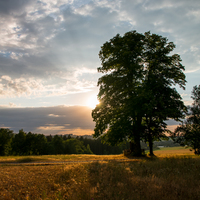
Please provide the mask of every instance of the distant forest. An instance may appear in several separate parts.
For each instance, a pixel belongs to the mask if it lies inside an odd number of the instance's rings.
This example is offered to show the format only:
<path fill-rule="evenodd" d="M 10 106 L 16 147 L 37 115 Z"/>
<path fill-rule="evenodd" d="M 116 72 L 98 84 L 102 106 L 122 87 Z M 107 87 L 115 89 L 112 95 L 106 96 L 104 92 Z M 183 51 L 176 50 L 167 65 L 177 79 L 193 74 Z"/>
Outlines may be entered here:
<path fill-rule="evenodd" d="M 122 151 L 129 148 L 129 142 L 125 142 L 120 145 L 116 146 L 110 146 L 106 144 L 102 143 L 101 138 L 95 139 L 89 138 L 86 136 L 61 135 L 53 135 L 55 136 L 50 135 L 46 136 L 42 134 L 36 134 L 29 132 L 27 133 L 23 131 L 23 129 L 19 130 L 19 133 L 13 133 L 13 130 L 1 128 L 0 131 L 0 156 L 19 155 L 45 155 L 68 154 L 92 154 L 101 155 L 120 154 L 124 152 Z M 154 143 L 154 148 L 157 148 L 157 146 L 172 146 L 179 145 L 170 140 L 168 141 L 160 141 Z M 148 144 L 141 142 L 142 149 L 148 150 Z"/>

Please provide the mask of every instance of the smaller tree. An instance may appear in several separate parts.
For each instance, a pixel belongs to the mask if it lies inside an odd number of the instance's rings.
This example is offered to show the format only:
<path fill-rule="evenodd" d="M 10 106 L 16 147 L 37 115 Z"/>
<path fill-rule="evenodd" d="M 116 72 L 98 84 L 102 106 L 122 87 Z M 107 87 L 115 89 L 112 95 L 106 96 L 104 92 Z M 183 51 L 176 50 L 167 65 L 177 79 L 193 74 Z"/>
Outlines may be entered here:
<path fill-rule="evenodd" d="M 81 141 L 75 138 L 72 138 L 65 141 L 65 153 L 70 154 L 93 154 L 93 153 L 90 148 L 89 144 L 88 143 L 87 148 L 84 144 L 83 141 Z"/>
<path fill-rule="evenodd" d="M 5 154 L 5 156 L 9 155 L 12 149 L 11 144 L 13 136 L 13 131 L 8 129 L 2 128 L 0 130 L 0 155 L 4 156 Z"/>
<path fill-rule="evenodd" d="M 12 153 L 15 155 L 25 155 L 26 153 L 26 148 L 25 150 L 26 146 L 25 147 L 26 143 L 26 134 L 23 130 L 22 128 L 20 131 L 19 129 L 19 133 L 14 135 L 14 137 L 12 141 Z"/>
<path fill-rule="evenodd" d="M 194 153 L 199 155 L 200 153 L 200 84 L 198 87 L 196 86 L 193 87 L 192 95 L 191 97 L 194 101 L 192 105 L 193 106 L 188 106 L 188 109 L 187 118 L 182 125 L 181 125 L 176 128 L 173 136 L 175 141 L 181 144 L 182 145 L 187 145 L 193 148 L 194 149 Z"/>
<path fill-rule="evenodd" d="M 52 143 L 54 147 L 55 151 L 55 154 L 63 154 L 64 152 L 64 141 L 61 136 L 57 135 L 56 134 L 53 138 Z"/>

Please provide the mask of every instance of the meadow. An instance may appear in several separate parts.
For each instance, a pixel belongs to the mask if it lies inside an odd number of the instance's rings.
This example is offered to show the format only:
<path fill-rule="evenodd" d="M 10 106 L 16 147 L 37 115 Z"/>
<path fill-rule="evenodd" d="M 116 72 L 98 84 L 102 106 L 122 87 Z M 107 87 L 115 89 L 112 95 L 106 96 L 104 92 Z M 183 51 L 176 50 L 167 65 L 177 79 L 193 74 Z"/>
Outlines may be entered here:
<path fill-rule="evenodd" d="M 89 200 L 101 199 L 132 200 L 132 199 L 165 200 L 189 199 L 196 200 L 200 198 L 200 159 L 187 149 L 181 148 L 177 148 L 173 149 L 167 148 L 155 152 L 156 156 L 153 158 L 130 158 L 128 159 L 122 155 L 114 156 L 76 155 L 60 155 L 51 157 L 25 157 L 26 162 L 33 163 L 38 160 L 42 161 L 46 160 L 50 161 L 61 160 L 75 160 L 86 161 L 98 160 L 94 162 L 82 163 L 71 163 L 48 165 L 42 164 L 22 165 L 10 165 L 9 162 L 18 162 L 21 157 L 0 157 L 0 199 L 10 200 L 11 199 L 28 199 L 33 200 L 37 199 L 46 200 L 54 199 Z M 7 164 L 4 163 L 7 159 Z"/>

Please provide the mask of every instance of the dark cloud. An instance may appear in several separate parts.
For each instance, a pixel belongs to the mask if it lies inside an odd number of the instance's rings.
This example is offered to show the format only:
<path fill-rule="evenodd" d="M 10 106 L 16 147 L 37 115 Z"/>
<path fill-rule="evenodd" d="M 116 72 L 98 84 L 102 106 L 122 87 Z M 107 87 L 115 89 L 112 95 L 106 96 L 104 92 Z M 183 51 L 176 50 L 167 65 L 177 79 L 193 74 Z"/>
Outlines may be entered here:
<path fill-rule="evenodd" d="M 93 131 L 94 127 L 94 123 L 91 116 L 91 108 L 86 107 L 82 106 L 69 106 L 71 107 L 63 106 L 56 106 L 54 107 L 49 107 L 27 108 L 0 108 L 0 115 L 1 127 L 8 127 L 16 132 L 21 129 L 24 129 L 24 131 L 39 132 L 45 134 L 58 134 L 62 132 L 62 134 L 68 134 L 77 129 L 81 130 L 87 134 L 88 130 Z"/>
<path fill-rule="evenodd" d="M 8 75 L 12 77 L 12 78 L 19 77 L 25 75 L 29 77 L 33 77 L 44 78 L 44 76 L 47 76 L 48 72 L 57 72 L 58 70 L 55 65 L 53 65 L 47 57 L 33 56 L 35 55 L 29 56 L 24 55 L 22 58 L 16 59 L 9 57 L 12 56 L 16 56 L 14 55 L 7 55 L 9 56 L 0 55 L 0 61 L 1 59 L 0 68 L 0 76 L 4 75 Z"/>
<path fill-rule="evenodd" d="M 31 3 L 31 0 L 13 0 L 15 1 L 11 0 L 1 0 L 0 3 L 0 15 L 7 15 L 20 14 L 24 12 L 25 7 Z"/>

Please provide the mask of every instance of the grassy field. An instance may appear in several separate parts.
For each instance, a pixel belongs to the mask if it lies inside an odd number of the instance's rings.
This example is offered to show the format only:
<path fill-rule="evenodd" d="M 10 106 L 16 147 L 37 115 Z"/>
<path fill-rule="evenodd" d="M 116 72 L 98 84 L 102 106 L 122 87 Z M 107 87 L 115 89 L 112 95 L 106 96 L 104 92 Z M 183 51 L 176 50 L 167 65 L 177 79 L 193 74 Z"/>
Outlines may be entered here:
<path fill-rule="evenodd" d="M 0 199 L 10 200 L 13 199 L 48 200 L 52 199 L 91 200 L 113 199 L 120 200 L 144 199 L 153 200 L 180 200 L 178 199 L 197 200 L 200 196 L 200 157 L 194 156 L 188 149 L 174 148 L 174 154 L 168 154 L 173 150 L 168 148 L 167 151 L 163 149 L 155 152 L 157 156 L 154 158 L 130 159 L 130 162 L 118 161 L 114 160 L 126 158 L 122 155 L 114 156 L 103 156 L 73 155 L 63 156 L 37 157 L 43 160 L 64 160 L 68 159 L 73 160 L 103 160 L 98 162 L 75 164 L 51 165 L 35 165 L 31 166 L 21 165 L 20 166 L 0 164 Z M 8 161 L 12 160 L 17 161 L 21 157 L 3 158 L 1 156 L 0 160 Z M 34 161 L 38 158 L 32 157 Z M 113 161 L 102 161 L 105 159 Z"/>
<path fill-rule="evenodd" d="M 99 155 L 78 154 L 72 154 L 70 155 L 53 155 L 35 156 L 0 156 L 0 164 L 3 163 L 13 163 L 32 162 L 55 162 L 74 161 L 92 161 L 96 160 L 100 161 L 101 160 L 117 160 L 126 158 L 121 154 L 122 155 L 103 155 L 97 156 Z"/>
<path fill-rule="evenodd" d="M 191 151 L 190 148 L 187 148 L 179 146 L 180 147 L 170 147 L 160 148 L 159 150 L 155 150 L 154 153 L 157 156 L 164 156 L 179 155 L 192 155 L 190 156 L 194 155 L 194 151 Z"/>
<path fill-rule="evenodd" d="M 9 163 L 32 162 L 54 162 L 61 161 L 59 162 L 66 161 L 78 161 L 103 160 L 114 160 L 127 159 L 122 154 L 120 155 L 89 155 L 75 154 L 77 155 L 74 154 L 70 155 L 53 155 L 33 156 L 0 156 L 0 164 L 5 162 Z M 154 153 L 156 156 L 160 157 L 168 155 L 194 155 L 194 152 L 189 150 L 189 148 L 179 147 L 166 147 L 158 150 L 155 150 Z"/>

